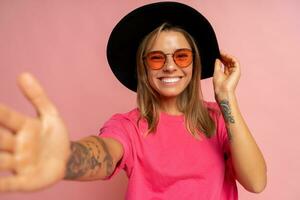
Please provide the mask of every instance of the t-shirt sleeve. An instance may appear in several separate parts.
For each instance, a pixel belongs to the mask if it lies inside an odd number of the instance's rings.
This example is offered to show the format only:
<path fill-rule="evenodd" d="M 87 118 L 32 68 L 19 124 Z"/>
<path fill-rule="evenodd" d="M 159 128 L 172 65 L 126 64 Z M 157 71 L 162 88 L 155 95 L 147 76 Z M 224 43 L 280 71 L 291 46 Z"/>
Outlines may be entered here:
<path fill-rule="evenodd" d="M 115 139 L 121 143 L 123 147 L 123 151 L 124 151 L 123 155 L 119 162 L 117 164 L 114 171 L 113 172 L 110 176 L 105 178 L 104 180 L 108 180 L 110 179 L 118 173 L 121 169 L 125 169 L 129 162 L 131 162 L 131 156 L 132 148 L 129 130 L 128 125 L 129 127 L 129 122 L 125 117 L 120 114 L 115 114 L 106 122 L 104 124 L 100 130 L 98 136 L 103 137 L 107 137 Z"/>

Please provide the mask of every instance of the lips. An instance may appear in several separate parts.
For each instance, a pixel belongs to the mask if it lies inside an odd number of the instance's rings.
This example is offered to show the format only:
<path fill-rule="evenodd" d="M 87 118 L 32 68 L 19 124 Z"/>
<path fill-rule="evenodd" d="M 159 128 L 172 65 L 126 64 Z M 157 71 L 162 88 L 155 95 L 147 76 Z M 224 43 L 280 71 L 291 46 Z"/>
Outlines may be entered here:
<path fill-rule="evenodd" d="M 178 77 L 160 77 L 159 79 L 164 83 L 175 83 L 179 81 L 182 77 L 176 76 Z"/>

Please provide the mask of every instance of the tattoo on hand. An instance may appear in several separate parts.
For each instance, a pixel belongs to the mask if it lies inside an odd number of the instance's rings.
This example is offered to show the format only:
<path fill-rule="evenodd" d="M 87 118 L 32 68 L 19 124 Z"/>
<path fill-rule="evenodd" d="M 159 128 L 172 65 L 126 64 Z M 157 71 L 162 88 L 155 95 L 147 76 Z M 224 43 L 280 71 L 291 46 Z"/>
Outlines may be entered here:
<path fill-rule="evenodd" d="M 109 175 L 112 173 L 113 168 L 113 164 L 112 157 L 105 142 L 100 138 L 96 136 L 92 136 L 95 140 L 88 141 L 84 144 L 77 142 L 71 142 L 71 155 L 67 164 L 66 174 L 65 179 L 75 179 L 83 176 L 87 174 L 93 174 L 97 172 L 100 168 L 106 166 L 106 174 Z M 100 159 L 100 155 L 102 154 L 105 156 L 102 162 Z M 93 151 L 93 147 L 96 148 L 96 151 Z M 99 151 L 103 148 L 103 152 Z"/>

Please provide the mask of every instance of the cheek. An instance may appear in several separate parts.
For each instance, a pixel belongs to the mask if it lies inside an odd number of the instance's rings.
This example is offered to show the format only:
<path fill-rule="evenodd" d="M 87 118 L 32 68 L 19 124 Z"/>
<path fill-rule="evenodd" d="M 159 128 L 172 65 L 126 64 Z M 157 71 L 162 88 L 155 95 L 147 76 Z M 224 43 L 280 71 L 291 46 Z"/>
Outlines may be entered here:
<path fill-rule="evenodd" d="M 193 70 L 190 70 L 190 76 L 189 74 L 190 80 L 192 78 L 193 74 Z"/>
<path fill-rule="evenodd" d="M 187 68 L 185 71 L 185 73 L 189 81 L 192 79 L 193 73 L 193 68 L 191 67 L 192 68 Z"/>
<path fill-rule="evenodd" d="M 148 78 L 147 76 L 150 86 L 154 87 L 155 75 L 156 74 L 152 71 L 148 71 Z"/>

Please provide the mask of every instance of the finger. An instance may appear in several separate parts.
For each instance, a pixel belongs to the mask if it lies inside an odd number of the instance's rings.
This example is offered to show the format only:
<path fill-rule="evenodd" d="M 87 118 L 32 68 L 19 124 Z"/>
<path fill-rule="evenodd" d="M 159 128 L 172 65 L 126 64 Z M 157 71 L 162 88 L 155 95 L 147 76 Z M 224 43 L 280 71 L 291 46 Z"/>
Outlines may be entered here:
<path fill-rule="evenodd" d="M 6 106 L 0 104 L 0 125 L 4 126 L 4 127 L 9 129 L 15 132 L 21 129 L 26 120 L 26 116 L 11 109 Z"/>
<path fill-rule="evenodd" d="M 19 177 L 17 176 L 9 176 L 1 178 L 0 179 L 0 192 L 14 192 L 19 190 L 20 189 L 20 185 L 21 181 Z"/>
<path fill-rule="evenodd" d="M 229 66 L 233 66 L 239 64 L 237 59 L 233 56 L 223 52 L 221 52 L 221 60 L 225 62 L 227 64 L 229 64 Z"/>
<path fill-rule="evenodd" d="M 223 52 L 219 53 L 222 55 L 220 56 L 226 60 L 230 60 L 234 58 L 233 56 L 227 53 Z"/>
<path fill-rule="evenodd" d="M 226 75 L 229 75 L 234 72 L 238 72 L 239 74 L 240 66 L 238 60 L 232 56 L 228 54 L 226 54 L 222 52 L 221 55 L 222 62 L 224 62 L 225 68 L 224 72 L 225 72 Z"/>
<path fill-rule="evenodd" d="M 21 89 L 23 93 L 27 98 L 34 106 L 39 114 L 45 114 L 56 115 L 57 111 L 55 107 L 49 99 L 43 89 L 39 82 L 29 73 L 24 73 L 22 74 L 21 74 L 18 80 L 19 86 Z"/>
<path fill-rule="evenodd" d="M 15 139 L 14 138 L 13 133 L 5 129 L 0 127 L 0 150 L 4 151 L 13 152 L 15 143 Z"/>
<path fill-rule="evenodd" d="M 14 161 L 13 157 L 11 153 L 3 152 L 1 153 L 0 154 L 0 169 L 1 171 L 12 170 L 14 169 Z"/>
<path fill-rule="evenodd" d="M 215 61 L 214 70 L 214 74 L 216 73 L 220 73 L 218 72 L 222 71 L 222 64 L 220 60 L 221 59 L 216 59 Z"/>

